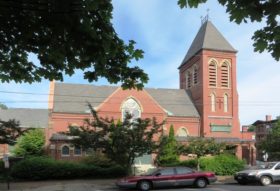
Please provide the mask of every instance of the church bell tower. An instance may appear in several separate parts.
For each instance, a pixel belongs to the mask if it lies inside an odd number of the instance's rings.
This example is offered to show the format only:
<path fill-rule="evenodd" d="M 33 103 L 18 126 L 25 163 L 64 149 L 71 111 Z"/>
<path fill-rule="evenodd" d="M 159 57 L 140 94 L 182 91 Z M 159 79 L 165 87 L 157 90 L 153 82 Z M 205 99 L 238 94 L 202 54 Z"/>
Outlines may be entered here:
<path fill-rule="evenodd" d="M 184 89 L 188 91 L 200 115 L 201 124 L 200 131 L 200 136 L 205 137 L 240 137 L 240 126 L 238 114 L 238 97 L 236 81 L 236 54 L 237 52 L 210 21 L 206 20 L 202 25 L 199 30 L 179 68 L 180 78 L 180 89 Z"/>

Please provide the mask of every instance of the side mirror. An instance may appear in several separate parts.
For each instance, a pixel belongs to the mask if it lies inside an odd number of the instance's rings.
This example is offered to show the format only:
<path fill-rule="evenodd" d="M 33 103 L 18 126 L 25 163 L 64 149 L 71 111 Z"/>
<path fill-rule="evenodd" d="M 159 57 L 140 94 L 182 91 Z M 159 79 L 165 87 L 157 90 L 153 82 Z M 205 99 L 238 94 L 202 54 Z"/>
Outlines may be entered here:
<path fill-rule="evenodd" d="M 160 176 L 162 174 L 160 173 L 156 173 L 155 176 Z"/>
<path fill-rule="evenodd" d="M 276 169 L 274 170 L 280 170 L 280 166 L 278 166 L 274 168 Z"/>

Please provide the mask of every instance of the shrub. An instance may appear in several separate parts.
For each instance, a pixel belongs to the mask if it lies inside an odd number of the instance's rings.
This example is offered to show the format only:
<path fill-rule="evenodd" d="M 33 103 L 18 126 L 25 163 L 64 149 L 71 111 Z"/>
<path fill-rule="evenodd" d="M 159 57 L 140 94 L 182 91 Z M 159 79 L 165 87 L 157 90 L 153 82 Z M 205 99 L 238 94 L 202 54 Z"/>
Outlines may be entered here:
<path fill-rule="evenodd" d="M 4 167 L 4 163 L 3 160 L 0 160 L 0 180 L 3 175 L 4 177 L 4 171 L 5 173 L 4 169 L 5 171 Z"/>
<path fill-rule="evenodd" d="M 161 137 L 160 142 L 159 149 L 156 161 L 158 165 L 163 166 L 163 165 L 168 166 L 179 163 L 179 152 L 178 150 L 179 146 L 174 134 L 174 129 L 173 125 L 171 125 L 168 137 L 165 136 Z"/>
<path fill-rule="evenodd" d="M 179 164 L 180 166 L 184 166 L 192 168 L 196 168 L 197 166 L 197 160 L 192 159 L 190 160 L 181 161 Z"/>
<path fill-rule="evenodd" d="M 167 164 L 162 164 L 161 166 L 167 167 L 178 166 L 183 166 L 191 168 L 196 168 L 197 166 L 197 160 L 191 159 L 190 160 L 186 160 L 178 162 L 171 163 Z"/>
<path fill-rule="evenodd" d="M 237 157 L 233 155 L 226 154 L 223 154 L 219 155 L 211 157 L 201 157 L 199 161 L 201 169 L 205 170 L 206 171 L 211 171 L 215 172 L 216 175 L 232 175 L 241 170 L 244 168 L 245 162 L 241 160 L 237 159 Z"/>
<path fill-rule="evenodd" d="M 18 140 L 17 144 L 15 146 L 13 151 L 12 151 L 15 156 L 24 156 L 33 155 L 38 156 L 42 155 L 44 150 L 43 149 L 45 142 L 45 137 L 44 133 L 42 129 L 31 129 L 23 134 Z"/>
<path fill-rule="evenodd" d="M 21 161 L 14 165 L 11 171 L 11 175 L 15 178 L 23 179 L 36 180 L 57 179 L 61 179 L 84 178 L 102 178 L 117 177 L 126 175 L 126 170 L 118 165 L 113 166 L 104 168 L 86 164 L 62 161 L 57 161 L 53 159 L 45 157 L 31 157 Z"/>
<path fill-rule="evenodd" d="M 96 153 L 96 154 L 88 156 L 84 158 L 83 158 L 81 162 L 88 165 L 92 165 L 100 167 L 110 167 L 116 165 L 116 164 L 103 154 L 101 153 Z"/>

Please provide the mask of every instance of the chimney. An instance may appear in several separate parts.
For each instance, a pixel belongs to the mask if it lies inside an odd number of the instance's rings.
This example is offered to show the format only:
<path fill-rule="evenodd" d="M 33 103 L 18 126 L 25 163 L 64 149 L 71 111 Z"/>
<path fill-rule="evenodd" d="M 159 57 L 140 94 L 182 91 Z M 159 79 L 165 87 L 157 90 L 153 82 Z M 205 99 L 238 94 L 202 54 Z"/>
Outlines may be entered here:
<path fill-rule="evenodd" d="M 50 82 L 49 96 L 48 105 L 48 109 L 52 110 L 53 109 L 54 95 L 55 81 L 54 80 Z"/>
<path fill-rule="evenodd" d="M 272 120 L 272 116 L 270 115 L 266 115 L 265 118 L 266 116 L 266 120 L 267 122 Z"/>

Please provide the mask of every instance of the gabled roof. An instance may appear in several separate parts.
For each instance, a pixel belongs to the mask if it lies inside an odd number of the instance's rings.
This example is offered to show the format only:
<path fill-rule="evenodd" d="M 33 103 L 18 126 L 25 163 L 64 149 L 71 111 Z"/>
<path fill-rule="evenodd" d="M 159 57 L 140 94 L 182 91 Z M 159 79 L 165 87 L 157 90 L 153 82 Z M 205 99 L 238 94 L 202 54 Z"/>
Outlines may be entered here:
<path fill-rule="evenodd" d="M 212 23 L 212 22 L 208 20 L 204 23 L 203 24 L 199 30 L 188 51 L 186 55 L 181 64 L 181 66 L 184 64 L 201 50 L 203 49 L 210 50 L 220 51 L 229 52 L 238 52 L 232 46 L 224 37 Z"/>
<path fill-rule="evenodd" d="M 199 117 L 199 115 L 190 97 L 186 91 L 187 90 L 179 89 L 156 89 L 149 88 L 145 89 L 157 102 L 160 106 L 164 108 L 169 116 L 184 116 Z"/>
<path fill-rule="evenodd" d="M 83 113 L 88 113 L 89 109 L 87 103 L 89 103 L 94 107 L 96 107 L 106 100 L 105 99 L 113 93 L 119 87 L 111 86 L 99 86 L 84 84 L 57 83 L 55 83 L 54 94 L 54 103 L 53 110 L 54 112 Z"/>
<path fill-rule="evenodd" d="M 59 83 L 55 83 L 54 94 L 54 105 L 53 112 L 74 113 L 87 113 L 88 109 L 87 102 L 91 103 L 92 107 L 97 107 L 107 99 L 118 87 L 112 86 L 99 86 L 84 84 L 75 84 Z M 163 89 L 145 88 L 146 92 L 164 109 L 169 116 L 179 116 L 200 117 L 186 90 L 178 89 Z M 129 91 L 128 89 L 124 91 Z"/>
<path fill-rule="evenodd" d="M 48 127 L 48 115 L 49 113 L 47 109 L 36 109 L 18 108 L 11 108 L 4 110 L 0 109 L 0 119 L 4 121 L 7 121 L 11 119 L 14 119 L 20 122 L 20 127 L 27 128 L 44 128 Z"/>

